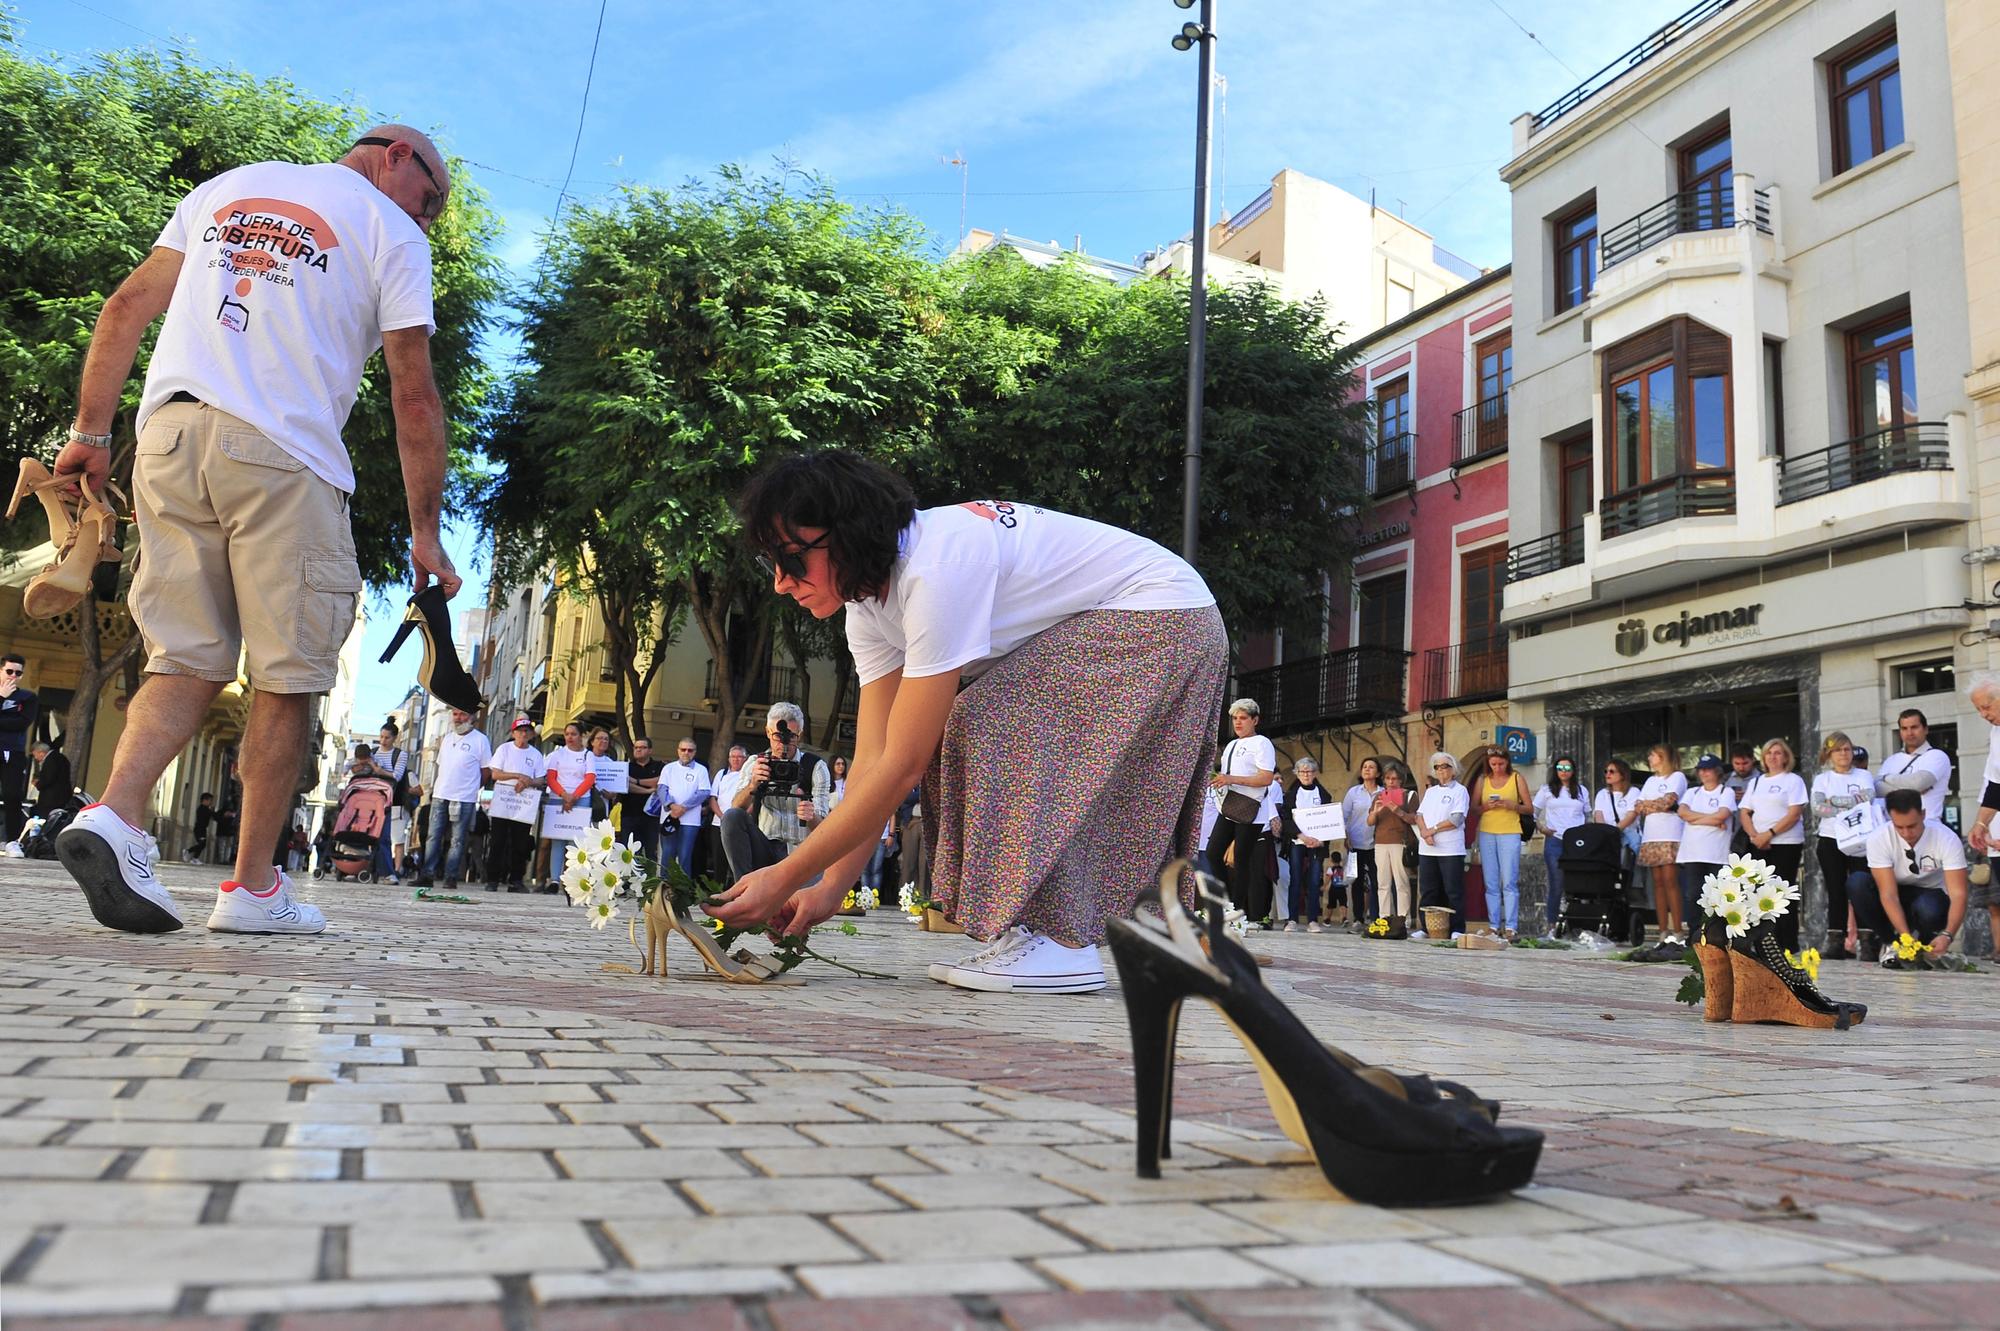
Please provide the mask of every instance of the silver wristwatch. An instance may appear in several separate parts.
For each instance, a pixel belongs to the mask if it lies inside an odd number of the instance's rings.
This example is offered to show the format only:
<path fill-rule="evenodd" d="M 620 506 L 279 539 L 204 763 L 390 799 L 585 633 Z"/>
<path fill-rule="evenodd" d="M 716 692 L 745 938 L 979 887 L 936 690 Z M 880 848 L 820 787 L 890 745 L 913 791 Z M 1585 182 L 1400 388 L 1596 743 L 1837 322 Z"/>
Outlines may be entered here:
<path fill-rule="evenodd" d="M 109 449 L 113 437 L 111 433 L 100 434 L 88 434 L 72 426 L 68 432 L 68 442 L 101 449 Z"/>

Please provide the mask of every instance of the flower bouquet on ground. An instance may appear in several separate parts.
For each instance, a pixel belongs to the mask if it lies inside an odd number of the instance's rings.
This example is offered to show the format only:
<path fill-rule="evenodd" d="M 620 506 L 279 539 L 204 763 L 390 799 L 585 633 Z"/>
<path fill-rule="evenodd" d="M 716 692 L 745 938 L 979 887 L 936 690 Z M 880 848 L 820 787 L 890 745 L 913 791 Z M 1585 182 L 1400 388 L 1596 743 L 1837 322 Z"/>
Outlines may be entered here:
<path fill-rule="evenodd" d="M 903 883 L 899 899 L 901 911 L 926 932 L 963 934 L 964 930 L 939 909 L 927 890 L 917 881 Z"/>
<path fill-rule="evenodd" d="M 1827 999 L 1817 988 L 1818 953 L 1810 949 L 1798 957 L 1783 949 L 1776 936 L 1776 921 L 1797 908 L 1799 888 L 1779 876 L 1771 864 L 1753 857 L 1734 855 L 1704 881 L 1699 899 L 1704 918 L 1702 932 L 1693 949 L 1698 973 L 1684 978 L 1676 998 L 1685 1003 L 1702 1003 L 1706 1021 L 1773 1022 L 1817 1028 L 1847 1029 L 1865 1018 L 1866 1006 Z"/>
<path fill-rule="evenodd" d="M 1962 973 L 1975 972 L 1978 968 L 1969 957 L 1949 952 L 1937 952 L 1905 931 L 1890 945 L 1882 949 L 1879 964 L 1883 969 L 1910 971 L 1946 971 Z"/>
<path fill-rule="evenodd" d="M 641 956 L 643 974 L 667 975 L 666 940 L 677 932 L 694 948 L 706 967 L 732 983 L 799 984 L 800 980 L 789 973 L 809 957 L 872 978 L 887 978 L 839 963 L 814 951 L 803 936 L 780 934 L 765 925 L 744 929 L 713 919 L 696 922 L 696 909 L 713 899 L 716 883 L 692 878 L 676 861 L 669 860 L 664 867 L 639 852 L 632 841 L 620 842 L 609 820 L 596 824 L 568 850 L 560 884 L 573 903 L 584 906 L 591 927 L 602 930 L 619 916 L 621 902 L 634 907 L 638 918 L 628 922 L 628 934 Z M 744 947 L 731 954 L 728 947 L 744 934 L 761 934 L 773 944 L 771 952 L 759 955 Z M 638 941 L 639 922 L 645 925 L 645 943 Z M 842 932 L 855 933 L 853 925 L 842 924 Z"/>

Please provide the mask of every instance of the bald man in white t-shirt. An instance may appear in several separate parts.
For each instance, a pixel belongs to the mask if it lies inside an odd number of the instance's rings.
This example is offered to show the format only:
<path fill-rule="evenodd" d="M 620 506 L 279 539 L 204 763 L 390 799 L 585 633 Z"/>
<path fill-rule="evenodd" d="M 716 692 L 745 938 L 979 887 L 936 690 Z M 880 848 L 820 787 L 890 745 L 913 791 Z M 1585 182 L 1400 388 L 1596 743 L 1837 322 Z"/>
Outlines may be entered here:
<path fill-rule="evenodd" d="M 128 598 L 131 613 L 149 648 L 146 682 L 132 700 L 105 793 L 59 836 L 57 850 L 102 925 L 143 934 L 180 929 L 183 919 L 151 870 L 141 821 L 153 790 L 244 659 L 254 694 L 239 761 L 244 792 L 235 876 L 222 884 L 207 927 L 230 932 L 319 933 L 326 923 L 317 907 L 293 898 L 288 878 L 268 860 L 294 795 L 314 693 L 332 688 L 362 586 L 348 514 L 355 473 L 341 438 L 366 362 L 384 349 L 411 524 L 413 587 L 461 585 L 438 536 L 447 440 L 427 344 L 434 329 L 429 231 L 450 194 L 446 166 L 434 143 L 407 125 L 378 125 L 332 164 L 248 163 L 201 183 L 180 202 L 149 255 L 104 304 L 86 355 L 75 422 L 54 471 L 103 488 L 119 397 L 145 331 L 164 314 L 135 424 L 134 507 L 145 551 Z"/>

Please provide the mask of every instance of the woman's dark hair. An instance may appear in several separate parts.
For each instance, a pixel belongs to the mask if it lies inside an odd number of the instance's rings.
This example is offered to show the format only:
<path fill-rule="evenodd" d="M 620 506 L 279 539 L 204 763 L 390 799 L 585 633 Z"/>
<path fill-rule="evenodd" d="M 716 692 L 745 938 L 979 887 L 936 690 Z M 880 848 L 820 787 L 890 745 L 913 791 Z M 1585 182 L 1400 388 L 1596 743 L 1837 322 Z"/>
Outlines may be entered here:
<path fill-rule="evenodd" d="M 394 735 L 399 734 L 399 726 L 393 717 L 385 720 L 380 729 Z"/>
<path fill-rule="evenodd" d="M 1562 763 L 1568 763 L 1572 766 L 1567 783 L 1579 794 L 1583 788 L 1583 784 L 1576 772 L 1574 759 L 1568 755 L 1558 755 L 1551 761 L 1549 779 L 1547 787 L 1551 793 L 1561 793 L 1565 780 L 1557 770 Z"/>
<path fill-rule="evenodd" d="M 883 595 L 900 550 L 900 536 L 915 518 L 916 502 L 912 488 L 902 476 L 875 462 L 845 450 L 825 450 L 782 458 L 761 470 L 737 497 L 736 508 L 747 541 L 755 548 L 772 555 L 782 547 L 803 543 L 797 533 L 802 528 L 824 529 L 837 592 L 846 601 L 859 601 Z"/>
<path fill-rule="evenodd" d="M 1605 768 L 1619 772 L 1623 786 L 1629 787 L 1633 785 L 1631 766 L 1623 760 L 1618 758 L 1611 758 L 1606 761 Z"/>

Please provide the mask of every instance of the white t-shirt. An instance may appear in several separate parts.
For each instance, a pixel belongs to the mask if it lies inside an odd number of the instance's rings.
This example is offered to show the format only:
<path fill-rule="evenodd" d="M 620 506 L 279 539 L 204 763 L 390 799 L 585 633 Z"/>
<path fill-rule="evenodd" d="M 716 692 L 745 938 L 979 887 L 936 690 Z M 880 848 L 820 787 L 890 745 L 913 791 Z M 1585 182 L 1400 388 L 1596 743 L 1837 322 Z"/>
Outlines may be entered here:
<path fill-rule="evenodd" d="M 489 764 L 492 754 L 490 742 L 482 732 L 475 729 L 463 735 L 448 732 L 439 740 L 436 777 L 432 793 L 433 799 L 460 802 L 477 801 L 481 786 L 481 769 Z"/>
<path fill-rule="evenodd" d="M 1641 842 L 1680 841 L 1686 826 L 1674 810 L 1643 815 Z M 1650 775 L 1639 789 L 1638 800 L 1645 801 L 1658 799 L 1668 794 L 1674 795 L 1677 799 L 1686 795 L 1688 787 L 1685 775 L 1677 771 L 1664 776 Z"/>
<path fill-rule="evenodd" d="M 1598 790 L 1593 805 L 1593 812 L 1602 817 L 1604 822 L 1615 827 L 1631 812 L 1632 806 L 1640 797 L 1638 789 L 1628 786 L 1623 792 L 1614 792 L 1608 787 Z"/>
<path fill-rule="evenodd" d="M 1817 773 L 1810 784 L 1810 803 L 1816 811 L 1825 806 L 1837 812 L 1852 808 L 1876 797 L 1876 784 L 1872 774 L 1860 768 L 1853 768 L 1843 774 L 1828 768 Z M 1837 839 L 1838 831 L 1831 819 L 1822 815 L 1819 830 L 1819 836 Z"/>
<path fill-rule="evenodd" d="M 1586 822 L 1590 811 L 1590 794 L 1586 789 L 1565 787 L 1559 792 L 1545 785 L 1537 787 L 1531 803 L 1540 816 L 1545 829 L 1551 837 L 1559 837 L 1562 833 Z"/>
<path fill-rule="evenodd" d="M 1776 824 L 1794 806 L 1804 806 L 1809 798 L 1804 780 L 1793 771 L 1777 774 L 1766 774 L 1755 778 L 1745 792 L 1741 807 L 1751 814 L 1757 831 L 1761 834 Z M 1805 837 L 1803 813 L 1800 819 L 1773 838 L 1772 844 L 1803 844 Z"/>
<path fill-rule="evenodd" d="M 1419 837 L 1417 841 L 1419 854 L 1423 856 L 1461 856 L 1465 854 L 1466 845 L 1464 828 L 1470 805 L 1469 791 L 1462 783 L 1455 781 L 1449 785 L 1432 785 L 1424 794 L 1416 812 L 1434 832 L 1434 841 L 1428 842 Z M 1435 832 L 1436 825 L 1450 819 L 1455 825 L 1447 831 Z"/>
<path fill-rule="evenodd" d="M 555 784 L 559 784 L 564 794 L 574 795 L 585 777 L 592 773 L 592 755 L 587 747 L 573 750 L 565 744 L 551 751 L 546 757 L 546 773 Z M 548 793 L 551 798 L 560 798 L 552 787 Z"/>
<path fill-rule="evenodd" d="M 1735 824 L 1733 818 L 1730 822 L 1717 826 L 1685 824 L 1677 859 L 1680 863 L 1721 864 L 1727 861 Z M 1734 794 L 1727 786 L 1719 785 L 1712 791 L 1698 785 L 1690 788 L 1681 799 L 1681 808 L 1696 814 L 1707 815 L 1723 812 L 1734 814 L 1738 806 Z"/>
<path fill-rule="evenodd" d="M 1229 775 L 1239 777 L 1251 776 L 1260 771 L 1276 771 L 1277 762 L 1274 745 L 1268 737 L 1253 734 L 1249 737 L 1231 740 L 1224 747 L 1219 763 L 1219 770 Z M 1278 785 L 1274 780 L 1270 786 L 1260 787 L 1232 784 L 1223 788 L 1223 793 L 1240 793 L 1259 800 L 1264 799 L 1266 791 Z"/>
<path fill-rule="evenodd" d="M 714 776 L 712 784 L 712 795 L 719 810 L 726 810 L 732 805 L 734 796 L 743 778 L 743 768 L 736 771 L 724 770 Z"/>
<path fill-rule="evenodd" d="M 1368 824 L 1367 818 L 1375 797 L 1363 784 L 1355 783 L 1342 797 L 1343 817 L 1349 848 L 1356 851 L 1372 849 L 1375 843 L 1375 829 Z"/>
<path fill-rule="evenodd" d="M 541 780 L 547 771 L 547 764 L 543 755 L 533 744 L 519 746 L 510 741 L 494 750 L 487 765 L 495 774 L 508 773 L 526 776 L 532 781 Z"/>
<path fill-rule="evenodd" d="M 666 763 L 659 777 L 658 791 L 660 796 L 663 820 L 668 816 L 667 805 L 680 804 L 690 812 L 681 816 L 680 823 L 685 826 L 700 826 L 706 819 L 705 801 L 711 790 L 710 777 L 705 765 L 698 762 L 683 764 L 677 760 Z"/>
<path fill-rule="evenodd" d="M 1878 774 L 1878 785 L 1884 793 L 1897 787 L 1891 784 L 1891 778 L 1923 772 L 1933 778 L 1930 788 L 1921 792 L 1926 819 L 1941 822 L 1952 776 L 1952 764 L 1948 755 L 1927 743 L 1914 754 L 1904 751 L 1894 753 L 1881 763 Z"/>
<path fill-rule="evenodd" d="M 184 391 L 247 422 L 329 484 L 351 494 L 355 473 L 341 438 L 366 363 L 388 331 L 421 326 L 434 332 L 430 243 L 414 221 L 359 173 L 343 165 L 260 162 L 229 170 L 198 186 L 182 200 L 155 243 L 185 256 L 147 374 L 137 428 L 175 392 Z"/>
<path fill-rule="evenodd" d="M 1916 846 L 1909 846 L 1892 824 L 1886 824 L 1869 837 L 1865 855 L 1870 868 L 1890 868 L 1899 887 L 1944 888 L 1946 870 L 1965 870 L 1967 866 L 1964 845 L 1960 838 L 1941 822 L 1927 820 Z M 1910 854 L 1913 850 L 1917 865 L 1913 871 Z"/>
<path fill-rule="evenodd" d="M 862 686 L 898 669 L 912 679 L 962 670 L 971 678 L 1039 632 L 1089 611 L 1190 609 L 1213 605 L 1215 599 L 1195 569 L 1159 544 L 1119 528 L 1033 506 L 999 501 L 981 501 L 919 511 L 901 538 L 901 549 L 883 599 L 848 603 L 846 632 Z"/>

